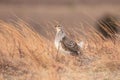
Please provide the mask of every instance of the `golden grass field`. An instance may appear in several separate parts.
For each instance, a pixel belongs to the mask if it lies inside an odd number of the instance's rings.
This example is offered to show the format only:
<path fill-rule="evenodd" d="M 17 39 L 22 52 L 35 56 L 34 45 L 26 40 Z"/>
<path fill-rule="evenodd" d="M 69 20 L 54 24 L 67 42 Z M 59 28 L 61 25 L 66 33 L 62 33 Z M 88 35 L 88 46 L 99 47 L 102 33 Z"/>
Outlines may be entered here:
<path fill-rule="evenodd" d="M 7 8 L 4 6 L 2 6 L 1 9 L 4 8 L 4 9 L 0 11 L 1 12 L 0 17 L 1 18 L 0 23 L 0 76 L 0 80 L 120 80 L 120 48 L 119 44 L 120 42 L 120 38 L 118 37 L 113 43 L 111 40 L 107 39 L 103 40 L 103 36 L 95 29 L 95 21 L 107 10 L 112 13 L 116 13 L 118 15 L 120 10 L 118 6 L 115 7 L 109 6 L 101 8 L 100 6 L 98 7 L 92 6 L 94 7 L 84 7 L 72 8 L 66 7 L 68 8 L 60 7 L 61 8 L 53 7 L 46 7 L 48 8 L 39 7 L 33 8 L 32 6 L 32 11 L 30 10 L 31 8 L 21 7 L 23 8 L 17 7 L 13 7 L 11 6 Z M 83 54 L 87 57 L 79 60 L 77 60 L 72 56 L 59 54 L 57 58 L 56 57 L 57 51 L 54 46 L 54 42 L 55 32 L 54 26 L 57 24 L 62 24 L 64 27 L 67 34 L 77 42 L 80 41 L 84 41 L 85 44 L 82 50 Z M 99 9 L 98 13 L 96 13 L 98 9 Z"/>

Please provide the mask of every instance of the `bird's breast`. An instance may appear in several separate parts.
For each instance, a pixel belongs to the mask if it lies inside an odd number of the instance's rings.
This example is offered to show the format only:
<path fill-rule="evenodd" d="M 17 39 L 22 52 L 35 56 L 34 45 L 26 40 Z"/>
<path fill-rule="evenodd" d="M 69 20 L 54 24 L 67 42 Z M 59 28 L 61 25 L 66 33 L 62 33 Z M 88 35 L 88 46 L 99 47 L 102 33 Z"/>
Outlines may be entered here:
<path fill-rule="evenodd" d="M 57 33 L 55 39 L 55 46 L 58 50 L 58 48 L 60 45 L 60 43 L 64 36 L 65 36 L 63 32 L 61 31 Z"/>
<path fill-rule="evenodd" d="M 58 49 L 60 43 L 58 42 L 60 41 L 55 40 L 55 47 Z"/>
<path fill-rule="evenodd" d="M 69 54 L 70 52 L 65 50 L 62 46 L 61 44 L 61 40 L 57 38 L 56 40 L 55 38 L 55 45 L 56 49 L 60 51 L 62 53 Z"/>

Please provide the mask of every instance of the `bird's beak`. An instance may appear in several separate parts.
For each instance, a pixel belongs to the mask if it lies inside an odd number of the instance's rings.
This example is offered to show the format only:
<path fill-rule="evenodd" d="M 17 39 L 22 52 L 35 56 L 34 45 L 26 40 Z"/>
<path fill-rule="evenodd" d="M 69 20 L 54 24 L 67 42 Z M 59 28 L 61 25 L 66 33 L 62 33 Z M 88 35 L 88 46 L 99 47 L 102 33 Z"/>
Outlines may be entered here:
<path fill-rule="evenodd" d="M 58 26 L 55 25 L 54 27 L 56 28 Z"/>

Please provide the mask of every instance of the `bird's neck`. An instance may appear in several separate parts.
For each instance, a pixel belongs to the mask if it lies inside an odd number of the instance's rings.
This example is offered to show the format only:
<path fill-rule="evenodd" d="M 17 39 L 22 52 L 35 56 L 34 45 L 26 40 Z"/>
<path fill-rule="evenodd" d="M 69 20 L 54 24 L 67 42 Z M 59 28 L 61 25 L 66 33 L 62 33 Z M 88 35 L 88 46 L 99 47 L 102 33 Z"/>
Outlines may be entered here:
<path fill-rule="evenodd" d="M 64 30 L 62 29 L 57 28 L 56 30 L 58 34 L 61 30 L 62 31 Z"/>
<path fill-rule="evenodd" d="M 64 30 L 62 29 L 58 30 L 57 29 L 57 34 L 65 34 Z"/>
<path fill-rule="evenodd" d="M 61 38 L 65 36 L 65 34 L 64 30 L 60 29 L 62 30 L 57 31 L 56 36 L 57 39 L 58 37 Z"/>

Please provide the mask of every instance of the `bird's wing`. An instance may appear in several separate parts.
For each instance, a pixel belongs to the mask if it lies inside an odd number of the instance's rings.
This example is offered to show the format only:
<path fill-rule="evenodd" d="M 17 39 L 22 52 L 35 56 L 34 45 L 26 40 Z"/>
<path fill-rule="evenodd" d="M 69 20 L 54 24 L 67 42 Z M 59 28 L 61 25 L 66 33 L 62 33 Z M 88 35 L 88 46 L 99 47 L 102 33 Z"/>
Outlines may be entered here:
<path fill-rule="evenodd" d="M 65 37 L 61 40 L 61 44 L 64 49 L 69 51 L 77 53 L 79 51 L 79 47 L 76 42 L 73 42 L 75 41 L 68 39 L 70 38 Z"/>

